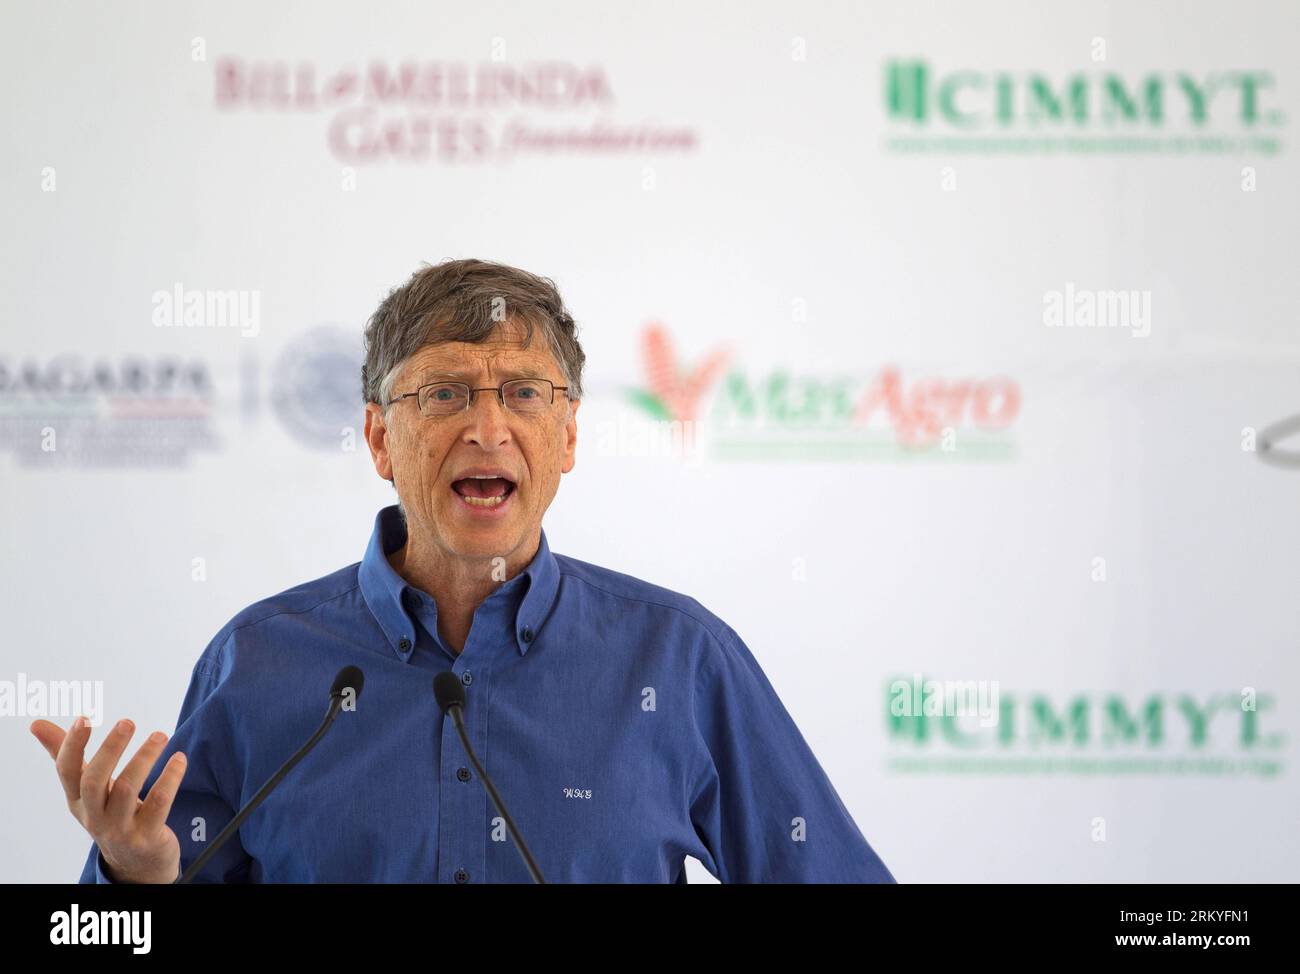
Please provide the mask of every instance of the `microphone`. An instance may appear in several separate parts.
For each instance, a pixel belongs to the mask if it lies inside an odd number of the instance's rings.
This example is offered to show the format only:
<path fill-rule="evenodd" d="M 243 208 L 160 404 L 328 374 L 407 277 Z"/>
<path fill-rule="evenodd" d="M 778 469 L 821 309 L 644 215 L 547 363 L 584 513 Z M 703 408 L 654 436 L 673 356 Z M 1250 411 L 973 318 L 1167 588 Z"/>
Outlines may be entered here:
<path fill-rule="evenodd" d="M 364 675 L 360 668 L 354 665 L 349 665 L 340 670 L 331 686 L 329 707 L 323 722 L 311 737 L 262 787 L 228 824 L 201 855 L 175 880 L 173 884 L 188 884 L 201 869 L 237 830 L 242 823 L 269 795 L 290 770 L 310 752 L 332 725 L 342 706 L 345 692 L 351 689 L 354 703 L 359 698 L 364 684 Z"/>
<path fill-rule="evenodd" d="M 481 764 L 472 747 L 465 727 L 463 713 L 466 702 L 466 693 L 461 680 L 451 671 L 442 671 L 434 678 L 433 687 L 437 703 L 444 716 L 451 716 L 470 760 L 485 786 L 495 806 L 505 821 L 511 835 L 535 883 L 546 884 L 539 868 L 489 776 Z"/>

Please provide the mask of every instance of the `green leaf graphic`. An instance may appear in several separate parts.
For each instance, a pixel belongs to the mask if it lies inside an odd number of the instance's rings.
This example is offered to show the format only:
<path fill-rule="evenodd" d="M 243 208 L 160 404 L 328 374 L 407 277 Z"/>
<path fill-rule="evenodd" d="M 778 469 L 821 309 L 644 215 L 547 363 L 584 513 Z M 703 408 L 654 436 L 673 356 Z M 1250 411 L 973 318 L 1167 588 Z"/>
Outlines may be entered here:
<path fill-rule="evenodd" d="M 648 412 L 657 419 L 671 421 L 672 417 L 670 412 L 660 399 L 645 390 L 631 387 L 627 392 L 628 399 L 634 405 Z"/>

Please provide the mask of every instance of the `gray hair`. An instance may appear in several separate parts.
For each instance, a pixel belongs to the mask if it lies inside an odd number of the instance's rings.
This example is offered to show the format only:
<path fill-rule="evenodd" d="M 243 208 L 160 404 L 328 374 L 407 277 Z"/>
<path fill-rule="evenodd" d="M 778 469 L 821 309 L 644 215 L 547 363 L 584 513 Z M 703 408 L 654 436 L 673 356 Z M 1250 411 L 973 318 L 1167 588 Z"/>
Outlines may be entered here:
<path fill-rule="evenodd" d="M 386 410 L 395 380 L 410 357 L 427 345 L 454 341 L 480 343 L 489 339 L 506 321 L 516 321 L 525 327 L 523 346 L 531 345 L 534 329 L 539 329 L 564 378 L 569 400 L 581 399 L 585 355 L 576 337 L 576 324 L 565 308 L 554 282 L 514 267 L 475 259 L 463 259 L 423 265 L 403 284 L 391 290 L 368 321 L 365 331 L 365 359 L 362 369 L 362 390 L 365 401 L 377 403 Z"/>

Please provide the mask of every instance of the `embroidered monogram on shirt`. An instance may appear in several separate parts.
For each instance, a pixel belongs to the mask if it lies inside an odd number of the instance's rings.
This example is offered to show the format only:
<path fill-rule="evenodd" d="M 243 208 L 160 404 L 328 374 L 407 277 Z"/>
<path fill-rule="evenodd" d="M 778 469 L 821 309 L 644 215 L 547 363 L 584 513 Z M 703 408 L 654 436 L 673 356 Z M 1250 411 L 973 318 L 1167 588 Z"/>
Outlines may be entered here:
<path fill-rule="evenodd" d="M 574 798 L 591 799 L 592 795 L 592 791 L 588 789 L 573 788 L 565 787 L 563 791 L 566 798 Z"/>

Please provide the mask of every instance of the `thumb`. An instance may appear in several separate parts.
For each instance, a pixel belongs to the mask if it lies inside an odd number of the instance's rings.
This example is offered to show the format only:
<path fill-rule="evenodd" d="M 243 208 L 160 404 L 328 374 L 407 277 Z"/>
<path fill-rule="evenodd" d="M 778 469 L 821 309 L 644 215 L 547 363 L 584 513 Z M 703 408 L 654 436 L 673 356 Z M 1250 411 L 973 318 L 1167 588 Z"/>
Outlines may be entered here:
<path fill-rule="evenodd" d="M 41 719 L 33 722 L 29 728 L 31 732 L 43 746 L 52 759 L 56 758 L 60 747 L 66 735 L 64 731 L 57 725 L 47 720 Z"/>

